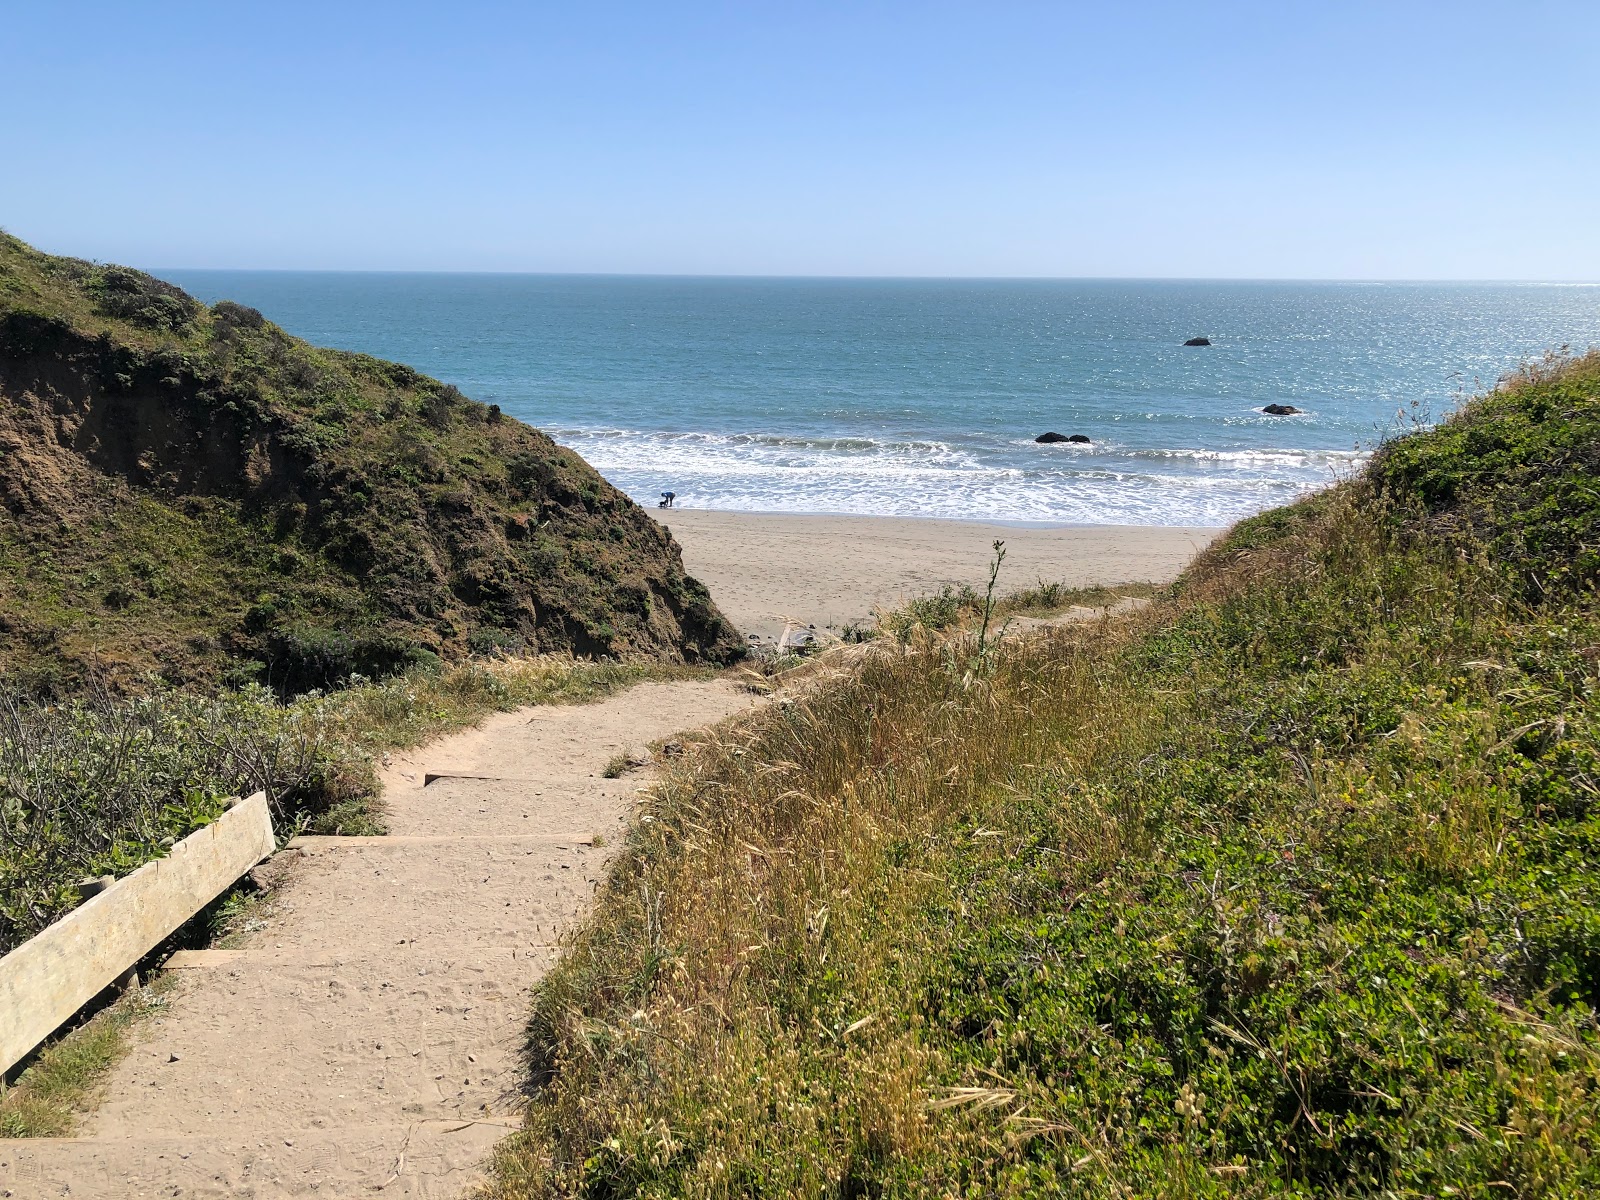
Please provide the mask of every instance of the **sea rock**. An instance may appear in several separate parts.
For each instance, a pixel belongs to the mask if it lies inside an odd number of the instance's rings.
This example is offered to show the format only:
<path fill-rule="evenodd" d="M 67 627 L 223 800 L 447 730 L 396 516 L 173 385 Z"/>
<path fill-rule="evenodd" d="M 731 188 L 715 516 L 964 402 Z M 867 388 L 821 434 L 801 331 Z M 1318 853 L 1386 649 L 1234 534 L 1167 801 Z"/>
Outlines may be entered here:
<path fill-rule="evenodd" d="M 1212 344 L 1208 337 L 1193 337 L 1182 344 L 1187 347 L 1209 346 Z"/>
<path fill-rule="evenodd" d="M 1283 415 L 1297 415 L 1303 411 L 1291 405 L 1273 403 L 1264 406 L 1261 410 L 1265 414 L 1278 416 Z"/>
<path fill-rule="evenodd" d="M 1069 436 L 1066 440 L 1071 443 L 1082 444 L 1091 444 L 1091 440 L 1088 436 L 1080 434 L 1074 434 Z"/>
<path fill-rule="evenodd" d="M 1041 434 L 1034 439 L 1036 443 L 1045 444 L 1050 444 L 1062 442 L 1069 440 L 1066 436 L 1053 431 Z"/>

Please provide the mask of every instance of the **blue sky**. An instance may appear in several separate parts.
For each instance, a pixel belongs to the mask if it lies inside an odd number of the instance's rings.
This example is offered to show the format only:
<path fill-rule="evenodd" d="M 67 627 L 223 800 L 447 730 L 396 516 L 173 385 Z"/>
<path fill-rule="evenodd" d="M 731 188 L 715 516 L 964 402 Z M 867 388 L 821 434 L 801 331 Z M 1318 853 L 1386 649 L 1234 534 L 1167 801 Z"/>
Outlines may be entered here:
<path fill-rule="evenodd" d="M 10 0 L 0 32 L 0 102 L 7 117 L 0 163 L 0 226 L 49 250 L 147 266 L 865 275 L 1600 279 L 1600 1 L 1181 3 L 560 3 L 89 3 Z"/>

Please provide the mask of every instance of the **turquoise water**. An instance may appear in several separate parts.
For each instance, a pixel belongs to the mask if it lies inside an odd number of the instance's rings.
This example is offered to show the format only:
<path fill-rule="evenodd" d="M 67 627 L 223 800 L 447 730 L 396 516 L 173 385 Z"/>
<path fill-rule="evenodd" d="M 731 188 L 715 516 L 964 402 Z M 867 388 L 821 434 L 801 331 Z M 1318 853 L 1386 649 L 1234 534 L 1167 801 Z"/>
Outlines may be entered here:
<path fill-rule="evenodd" d="M 1079 524 L 1221 525 L 1338 478 L 1404 414 L 1435 418 L 1521 361 L 1557 346 L 1600 344 L 1600 286 L 1092 281 L 929 281 L 178 271 L 160 272 L 209 302 L 226 297 L 257 307 L 291 331 L 314 341 L 406 362 L 551 433 L 643 503 L 670 487 L 685 506 L 734 510 L 918 515 Z M 1089 435 L 1091 447 L 1036 445 L 1032 438 L 1045 430 Z M 1272 401 L 1305 409 L 1302 416 L 1269 417 L 1258 410 Z M 1211 348 L 1181 347 L 1190 336 L 1209 336 Z"/>

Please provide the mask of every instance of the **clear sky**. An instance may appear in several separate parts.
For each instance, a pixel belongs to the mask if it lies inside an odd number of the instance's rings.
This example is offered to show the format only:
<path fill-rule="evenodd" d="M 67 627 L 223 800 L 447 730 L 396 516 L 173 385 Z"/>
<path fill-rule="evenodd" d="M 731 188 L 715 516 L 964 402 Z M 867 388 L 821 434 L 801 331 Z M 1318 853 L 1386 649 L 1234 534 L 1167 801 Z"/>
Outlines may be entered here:
<path fill-rule="evenodd" d="M 889 3 L 473 2 L 168 3 L 7 0 L 0 31 L 0 226 L 49 250 L 146 266 L 867 275 L 1600 279 L 1600 0 L 1344 0 Z"/>

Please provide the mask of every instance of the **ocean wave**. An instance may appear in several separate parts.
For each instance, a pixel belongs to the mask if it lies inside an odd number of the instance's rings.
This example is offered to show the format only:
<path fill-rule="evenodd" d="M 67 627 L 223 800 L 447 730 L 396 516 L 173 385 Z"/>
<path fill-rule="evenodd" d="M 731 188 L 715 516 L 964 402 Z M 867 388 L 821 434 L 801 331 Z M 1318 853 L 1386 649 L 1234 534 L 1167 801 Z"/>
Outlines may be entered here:
<path fill-rule="evenodd" d="M 946 442 L 919 439 L 887 440 L 858 436 L 832 435 L 793 435 L 758 433 L 715 433 L 699 431 L 646 431 L 617 428 L 599 429 L 546 429 L 555 440 L 566 442 L 582 439 L 595 439 L 601 441 L 636 442 L 643 438 L 667 444 L 681 444 L 807 450 L 841 453 L 890 451 L 898 453 L 925 454 L 948 453 L 953 448 Z"/>
<path fill-rule="evenodd" d="M 1304 467 L 1327 466 L 1358 466 L 1371 456 L 1366 451 L 1294 449 L 1275 449 L 1218 450 L 1175 448 L 1171 449 L 1143 449 L 1125 452 L 1131 457 L 1161 459 L 1185 459 L 1194 461 L 1264 467 L 1269 466 Z"/>
<path fill-rule="evenodd" d="M 649 431 L 609 428 L 555 430 L 554 434 L 640 502 L 649 504 L 670 487 L 684 506 L 743 511 L 855 513 L 869 515 L 916 515 L 1079 524 L 1108 524 L 1223 525 L 1331 482 L 1361 464 L 1360 452 L 1290 448 L 1131 447 L 1113 442 L 1065 449 L 979 434 L 945 440 L 850 435 Z"/>
<path fill-rule="evenodd" d="M 705 481 L 714 487 L 677 491 L 681 506 L 729 511 L 774 512 L 933 517 L 1080 525 L 1107 524 L 1188 526 L 1224 526 L 1264 508 L 1292 500 L 1303 490 L 1287 483 L 1264 481 L 1252 488 L 1173 488 L 1153 479 L 1079 479 L 1070 487 L 1043 487 L 995 478 L 971 480 L 962 486 L 893 489 L 849 486 L 849 480 L 764 480 L 759 487 L 741 487 L 736 480 Z M 644 505 L 655 502 L 654 484 L 622 476 L 614 480 Z"/>
<path fill-rule="evenodd" d="M 1037 445 L 1033 439 L 1002 439 L 975 433 L 958 445 L 949 441 L 838 436 L 574 429 L 550 431 L 557 440 L 578 450 L 594 464 L 633 465 L 648 461 L 762 470 L 778 462 L 797 467 L 809 462 L 839 470 L 879 469 L 873 464 L 902 463 L 951 469 L 1051 471 L 1077 461 L 1105 459 L 1174 460 L 1252 468 L 1317 468 L 1360 465 L 1370 452 L 1286 447 L 1215 449 L 1195 447 L 1134 447 L 1120 441 Z"/>

